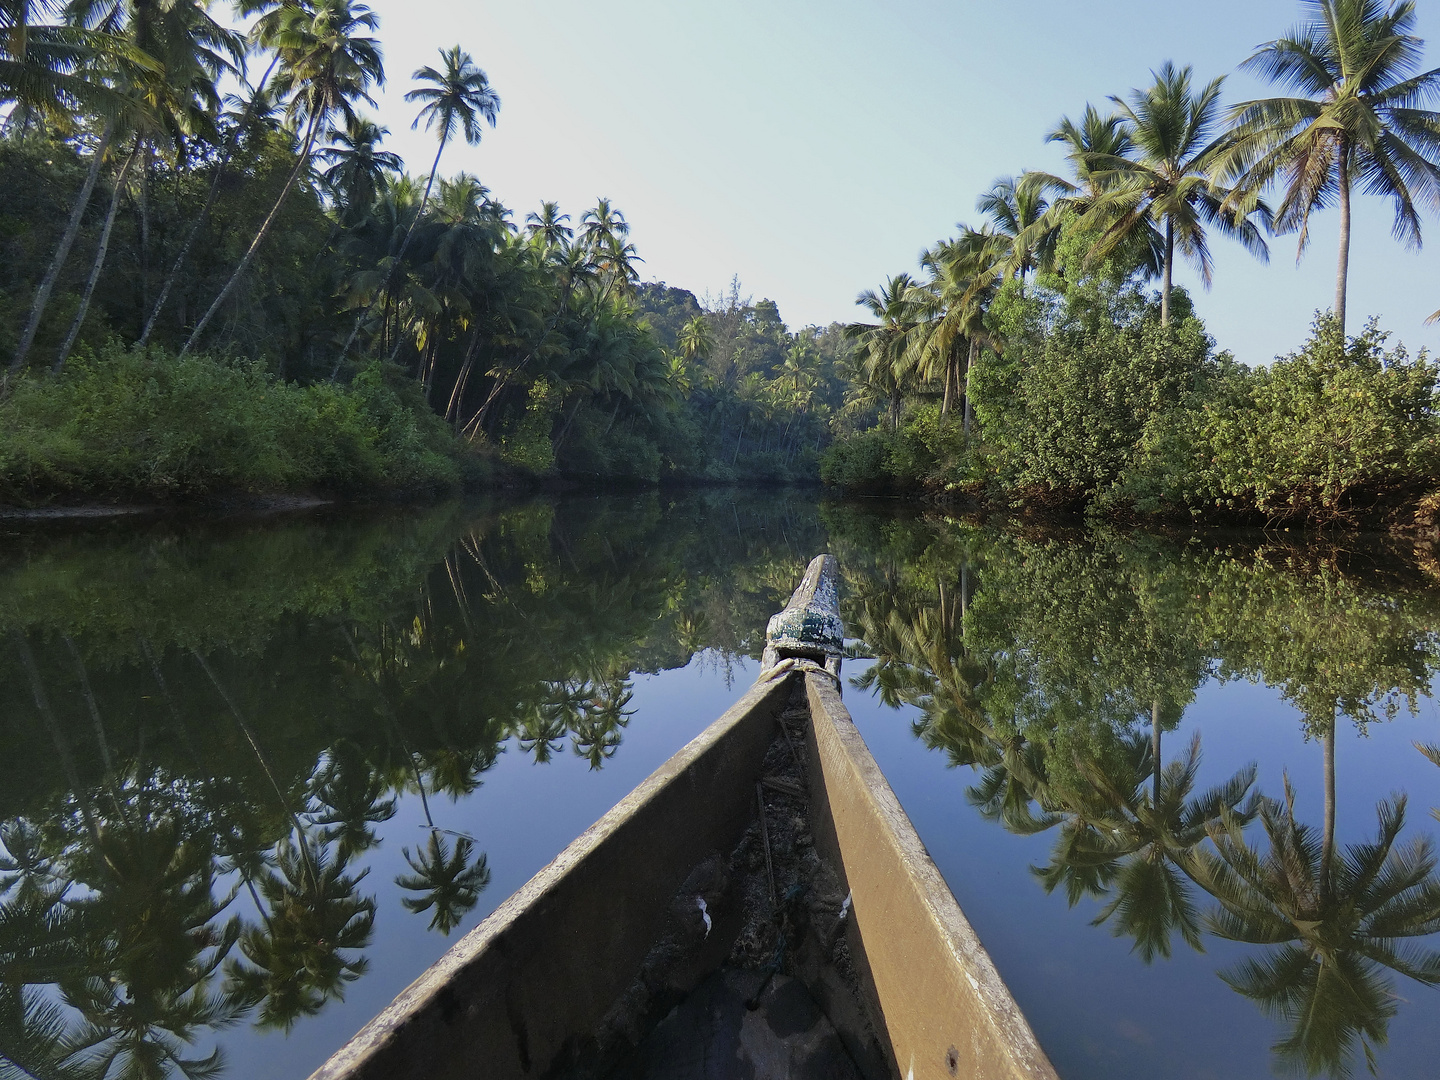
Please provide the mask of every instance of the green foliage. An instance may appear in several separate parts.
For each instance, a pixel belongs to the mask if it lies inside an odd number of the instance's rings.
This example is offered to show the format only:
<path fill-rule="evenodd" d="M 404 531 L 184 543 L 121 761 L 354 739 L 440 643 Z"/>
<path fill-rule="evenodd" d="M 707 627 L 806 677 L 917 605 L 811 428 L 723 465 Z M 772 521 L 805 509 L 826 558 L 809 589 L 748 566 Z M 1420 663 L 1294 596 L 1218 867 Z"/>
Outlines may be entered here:
<path fill-rule="evenodd" d="M 1061 297 L 1045 292 L 1024 296 L 1008 287 L 997 300 L 991 316 L 1003 327 L 1008 343 L 1001 356 L 986 355 L 971 375 L 971 392 L 977 417 L 994 454 L 994 471 L 1004 488 L 1060 503 L 1085 503 L 1115 482 L 1129 466 L 1149 420 L 1177 404 L 1210 366 L 1213 343 L 1198 320 L 1188 316 L 1162 328 L 1154 308 L 1134 292 L 1074 288 Z"/>
<path fill-rule="evenodd" d="M 512 430 L 502 438 L 502 455 L 512 463 L 537 474 L 547 472 L 553 467 L 555 458 L 550 436 L 553 419 L 559 405 L 558 396 L 549 382 L 542 378 L 530 387 L 525 410 L 517 419 Z"/>
<path fill-rule="evenodd" d="M 1147 431 L 1142 452 L 1116 493 L 1145 511 L 1316 521 L 1344 520 L 1402 492 L 1420 496 L 1433 488 L 1440 457 L 1434 414 L 1436 385 L 1440 370 L 1423 352 L 1412 360 L 1402 346 L 1389 351 L 1374 319 L 1360 335 L 1344 341 L 1333 315 L 1316 318 L 1311 338 L 1301 350 L 1257 371 L 1223 364 L 1185 407 L 1156 417 Z"/>
<path fill-rule="evenodd" d="M 880 490 L 913 487 L 941 488 L 961 484 L 974 465 L 968 454 L 959 418 L 953 415 L 941 417 L 939 404 L 928 403 L 914 410 L 902 423 L 897 432 L 882 425 L 835 443 L 820 458 L 820 476 L 825 482 L 854 490 Z"/>
<path fill-rule="evenodd" d="M 253 492 L 378 490 L 409 494 L 457 488 L 459 471 L 447 433 L 406 381 L 397 386 L 378 366 L 367 369 L 350 389 L 329 385 L 302 387 L 279 382 L 254 363 L 232 363 L 195 355 L 177 359 L 162 347 L 127 349 L 113 343 L 77 358 L 59 377 L 22 375 L 0 407 L 0 499 L 25 503 L 61 494 L 168 499 Z"/>

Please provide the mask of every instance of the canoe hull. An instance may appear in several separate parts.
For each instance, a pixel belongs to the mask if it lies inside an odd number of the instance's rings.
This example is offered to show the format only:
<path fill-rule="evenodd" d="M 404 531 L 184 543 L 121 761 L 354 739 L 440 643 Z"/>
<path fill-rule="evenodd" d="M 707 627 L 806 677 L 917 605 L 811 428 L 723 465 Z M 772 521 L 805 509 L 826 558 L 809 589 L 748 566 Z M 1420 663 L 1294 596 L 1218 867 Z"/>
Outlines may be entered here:
<path fill-rule="evenodd" d="M 483 1075 L 489 1080 L 545 1076 L 580 1049 L 576 1035 L 594 1032 L 634 977 L 688 874 L 712 852 L 730 852 L 752 818 L 762 761 L 790 692 L 788 679 L 754 686 L 729 711 L 676 754 L 442 957 L 316 1072 L 310 1080 L 448 1080 Z M 720 966 L 727 943 L 717 933 L 713 957 L 697 956 L 697 965 Z"/>

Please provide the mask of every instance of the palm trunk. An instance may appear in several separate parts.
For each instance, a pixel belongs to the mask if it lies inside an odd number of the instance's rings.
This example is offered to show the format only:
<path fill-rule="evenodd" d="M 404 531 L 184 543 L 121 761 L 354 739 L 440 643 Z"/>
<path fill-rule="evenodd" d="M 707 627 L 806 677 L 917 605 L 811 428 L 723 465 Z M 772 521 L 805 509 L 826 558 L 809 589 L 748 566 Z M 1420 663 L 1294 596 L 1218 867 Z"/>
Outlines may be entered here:
<path fill-rule="evenodd" d="M 139 152 L 138 148 L 126 158 L 115 180 L 110 205 L 98 245 L 96 255 L 75 318 L 53 364 L 52 373 L 59 375 L 73 348 L 87 314 L 91 299 L 106 260 L 109 242 L 128 170 Z"/>
<path fill-rule="evenodd" d="M 964 392 L 962 430 L 967 437 L 970 433 L 972 424 L 972 407 L 970 391 L 970 381 L 978 350 L 976 341 L 972 338 L 970 342 L 964 378 Z"/>
<path fill-rule="evenodd" d="M 24 634 L 18 629 L 12 632 L 12 638 L 30 683 L 33 700 L 51 736 L 56 752 L 78 804 L 88 832 L 98 852 L 101 842 L 97 824 L 85 789 L 82 783 L 57 718 L 53 711 L 30 646 Z"/>
<path fill-rule="evenodd" d="M 944 388 L 941 413 L 942 418 L 948 415 L 951 410 L 955 380 L 955 360 L 953 356 L 947 354 L 944 379 Z"/>
<path fill-rule="evenodd" d="M 148 317 L 137 343 L 142 346 L 146 344 L 153 330 L 183 267 L 216 200 L 222 179 L 238 145 L 240 135 L 253 110 L 254 102 L 253 97 L 245 112 L 227 144 L 225 152 L 215 169 L 205 201 L 192 226 L 161 289 L 155 304 Z M 259 84 L 259 90 L 264 88 L 279 59 L 278 54 L 271 62 Z"/>
<path fill-rule="evenodd" d="M 479 323 L 477 319 L 460 368 L 453 386 L 445 415 L 446 422 L 454 422 L 457 427 L 464 394 L 473 365 L 474 359 L 479 343 Z"/>
<path fill-rule="evenodd" d="M 15 354 L 9 366 L 9 371 L 12 375 L 21 369 L 32 346 L 51 293 L 80 229 L 84 212 L 88 205 L 114 131 L 114 121 L 108 121 L 95 151 L 82 188 L 73 205 L 64 233 L 36 293 L 28 319 Z"/>
<path fill-rule="evenodd" d="M 1342 344 L 1345 336 L 1349 254 L 1351 233 L 1351 182 L 1349 173 L 1350 153 L 1348 143 L 1342 140 L 1338 152 L 1338 181 L 1340 216 L 1339 245 L 1336 287 L 1335 312 Z"/>
<path fill-rule="evenodd" d="M 403 273 L 403 260 L 414 232 L 427 206 L 435 176 L 447 140 L 442 136 L 437 153 L 433 162 L 421 202 L 406 232 L 395 261 L 396 269 Z M 390 357 L 391 364 L 397 362 L 398 355 L 404 343 L 404 336 L 397 332 L 395 345 Z"/>
<path fill-rule="evenodd" d="M 1170 318 L 1170 297 L 1172 286 L 1172 281 L 1174 257 L 1174 229 L 1173 220 L 1167 217 L 1165 233 L 1165 258 L 1163 270 L 1161 293 L 1161 324 L 1164 328 L 1169 326 Z"/>
<path fill-rule="evenodd" d="M 149 190 L 149 145 L 143 140 L 140 140 L 142 159 L 139 186 L 140 243 L 139 250 L 139 271 L 141 294 L 141 312 L 149 308 L 149 280 L 150 219 L 148 198 Z"/>
<path fill-rule="evenodd" d="M 1324 818 L 1319 876 L 1322 901 L 1328 901 L 1332 891 L 1332 871 L 1335 837 L 1336 798 L 1335 769 L 1335 717 L 1333 713 L 1322 739 L 1324 758 Z"/>
<path fill-rule="evenodd" d="M 318 124 L 318 114 L 311 116 L 296 164 L 291 171 L 272 209 L 233 274 L 210 307 L 199 321 L 181 351 L 181 357 L 187 354 L 237 285 L 253 261 L 257 253 L 277 219 L 283 203 L 308 164 Z"/>

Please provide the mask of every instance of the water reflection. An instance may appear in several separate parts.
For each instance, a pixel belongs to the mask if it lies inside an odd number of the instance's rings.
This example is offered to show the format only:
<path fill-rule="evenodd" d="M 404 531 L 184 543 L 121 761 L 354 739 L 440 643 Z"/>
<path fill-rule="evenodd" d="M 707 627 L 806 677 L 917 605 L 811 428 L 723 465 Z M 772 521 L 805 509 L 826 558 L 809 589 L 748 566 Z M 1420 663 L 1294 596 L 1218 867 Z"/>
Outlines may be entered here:
<path fill-rule="evenodd" d="M 288 1031 L 347 994 L 381 948 L 385 916 L 429 928 L 441 943 L 488 902 L 492 864 L 455 804 L 494 777 L 500 756 L 604 770 L 624 748 L 638 674 L 679 667 L 704 650 L 719 663 L 759 652 L 763 627 L 812 553 L 829 547 L 842 557 L 847 625 L 876 660 L 860 681 L 887 703 L 914 707 L 916 736 L 952 764 L 973 769 L 962 794 L 982 819 L 1050 845 L 1033 866 L 1037 890 L 1093 907 L 1095 921 L 1149 964 L 1224 940 L 1251 951 L 1217 965 L 1219 978 L 1274 1020 L 1277 1065 L 1340 1076 L 1379 1050 L 1414 983 L 1440 985 L 1440 890 L 1428 819 L 1397 793 L 1376 790 L 1365 822 L 1337 821 L 1336 766 L 1354 733 L 1418 704 L 1440 667 L 1440 591 L 1419 555 L 1267 543 L 1215 545 L 1130 537 L 1048 537 L 905 519 L 774 496 L 736 498 L 727 494 L 567 501 L 296 522 L 17 533 L 0 562 L 0 1070 L 66 1080 L 241 1074 L 215 1047 L 243 1025 Z M 1255 765 L 1210 778 L 1200 736 L 1177 731 L 1201 688 L 1216 680 L 1263 680 L 1293 702 L 1323 753 L 1320 770 L 1261 786 Z M 381 841 L 403 804 L 420 807 L 417 839 Z M 1302 820 L 1294 793 L 1322 795 L 1318 819 Z M 371 876 L 382 841 L 400 849 L 389 870 Z M 1416 745 L 1440 766 L 1440 747 Z"/>
<path fill-rule="evenodd" d="M 241 1022 L 286 1031 L 338 998 L 364 973 L 376 930 L 377 894 L 362 860 L 404 794 L 421 800 L 427 832 L 403 850 L 402 907 L 443 935 L 453 931 L 490 883 L 486 852 L 446 820 L 445 806 L 480 786 L 508 742 L 540 764 L 568 751 L 600 770 L 623 743 L 635 673 L 682 665 L 701 649 L 723 658 L 756 652 L 766 616 L 782 602 L 807 554 L 824 546 L 813 508 L 715 495 L 668 506 L 652 495 L 631 499 L 292 523 L 128 530 L 121 535 L 24 532 L 11 538 L 0 572 L 0 762 L 0 1072 L 69 1080 L 219 1076 L 227 1067 L 214 1033 Z"/>
<path fill-rule="evenodd" d="M 1376 803 L 1377 830 L 1362 844 L 1336 844 L 1336 729 L 1384 720 L 1426 695 L 1440 662 L 1440 596 L 1417 557 L 1358 557 L 1341 550 L 1262 544 L 1226 548 L 1131 537 L 1046 538 L 987 533 L 954 523 L 885 522 L 836 510 L 830 514 L 848 584 L 847 624 L 876 662 L 858 682 L 889 704 L 916 707 L 915 734 L 929 746 L 979 773 L 965 794 L 982 815 L 1016 834 L 1055 833 L 1050 859 L 1031 869 L 1045 891 L 1060 891 L 1072 906 L 1089 896 L 1101 902 L 1094 921 L 1131 940 L 1143 963 L 1170 956 L 1178 941 L 1202 952 L 1207 934 L 1255 947 L 1251 956 L 1221 968 L 1218 976 L 1277 1023 L 1276 1066 L 1310 1075 L 1347 1075 L 1360 1057 L 1371 1067 L 1404 998 L 1402 981 L 1440 986 L 1440 888 L 1432 837 L 1406 825 L 1406 796 L 1388 793 Z M 1209 790 L 1196 790 L 1202 747 L 1198 733 L 1176 753 L 1166 743 L 1200 686 L 1211 679 L 1264 681 L 1298 707 L 1309 735 L 1323 745 L 1323 776 L 1285 778 L 1280 792 L 1262 792 L 1253 763 Z M 1314 825 L 1297 820 L 1294 787 L 1306 782 L 1324 790 L 1322 820 Z"/>

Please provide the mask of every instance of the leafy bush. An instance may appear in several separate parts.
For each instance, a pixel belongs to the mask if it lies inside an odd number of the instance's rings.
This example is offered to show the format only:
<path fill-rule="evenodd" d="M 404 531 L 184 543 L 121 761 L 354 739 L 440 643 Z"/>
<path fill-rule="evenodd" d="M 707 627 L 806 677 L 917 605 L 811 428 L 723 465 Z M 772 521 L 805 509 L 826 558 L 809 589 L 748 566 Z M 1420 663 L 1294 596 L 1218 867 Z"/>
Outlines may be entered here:
<path fill-rule="evenodd" d="M 922 486 L 953 486 L 971 479 L 972 457 L 967 451 L 960 418 L 953 414 L 941 419 L 939 405 L 925 404 L 913 411 L 895 432 L 882 425 L 831 445 L 820 458 L 820 476 L 825 482 L 859 490 L 900 490 Z"/>
<path fill-rule="evenodd" d="M 61 495 L 167 498 L 239 493 L 275 493 L 316 489 L 409 492 L 451 489 L 459 484 L 459 471 L 444 424 L 426 410 L 410 380 L 391 380 L 378 364 L 363 371 L 350 388 L 327 385 L 304 387 L 278 382 L 255 364 L 222 362 L 205 356 L 175 357 L 161 348 L 127 350 L 112 343 L 95 355 L 79 353 L 60 377 L 22 375 L 0 406 L 0 500 L 34 502 Z"/>
<path fill-rule="evenodd" d="M 1179 403 L 1213 365 L 1211 341 L 1199 320 L 1177 311 L 1170 327 L 1161 327 L 1154 306 L 1133 290 L 1108 295 L 1095 290 L 1077 289 L 1063 297 L 1046 293 L 1028 297 L 1003 293 L 994 316 L 1007 323 L 1003 356 L 987 354 L 971 375 L 971 393 L 984 436 L 995 452 L 994 467 L 1003 486 L 1032 496 L 1082 504 L 1115 482 L 1130 465 L 1149 420 Z"/>
<path fill-rule="evenodd" d="M 1344 341 L 1332 315 L 1316 318 L 1311 337 L 1301 349 L 1265 369 L 1251 370 L 1229 365 L 1184 408 L 1158 418 L 1147 433 L 1138 460 L 1114 495 L 1131 500 L 1140 511 L 1187 510 L 1193 516 L 1210 513 L 1320 520 L 1340 518 L 1403 490 L 1421 494 L 1435 488 L 1440 456 L 1434 413 L 1438 368 L 1423 352 L 1412 360 L 1402 347 L 1386 351 L 1386 335 L 1371 321 L 1360 335 Z"/>

